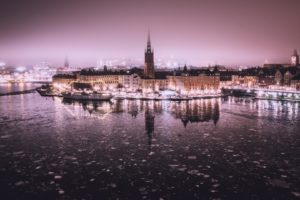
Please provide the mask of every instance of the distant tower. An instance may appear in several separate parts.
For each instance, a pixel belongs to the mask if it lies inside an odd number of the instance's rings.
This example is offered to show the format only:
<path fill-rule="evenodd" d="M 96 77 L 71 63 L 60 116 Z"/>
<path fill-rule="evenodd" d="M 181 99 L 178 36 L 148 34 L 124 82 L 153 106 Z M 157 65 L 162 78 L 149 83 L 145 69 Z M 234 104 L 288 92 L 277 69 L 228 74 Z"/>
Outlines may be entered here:
<path fill-rule="evenodd" d="M 299 56 L 296 49 L 295 49 L 292 56 L 291 57 L 291 65 L 294 66 L 298 66 L 299 64 Z"/>
<path fill-rule="evenodd" d="M 150 34 L 148 31 L 147 49 L 146 47 L 145 54 L 145 59 L 144 74 L 145 78 L 155 78 L 154 60 L 154 52 L 152 48 L 151 47 Z"/>
<path fill-rule="evenodd" d="M 107 65 L 104 65 L 103 70 L 103 71 L 107 72 L 108 70 Z"/>
<path fill-rule="evenodd" d="M 69 64 L 68 57 L 66 57 L 65 60 L 64 67 L 68 69 L 69 68 Z"/>

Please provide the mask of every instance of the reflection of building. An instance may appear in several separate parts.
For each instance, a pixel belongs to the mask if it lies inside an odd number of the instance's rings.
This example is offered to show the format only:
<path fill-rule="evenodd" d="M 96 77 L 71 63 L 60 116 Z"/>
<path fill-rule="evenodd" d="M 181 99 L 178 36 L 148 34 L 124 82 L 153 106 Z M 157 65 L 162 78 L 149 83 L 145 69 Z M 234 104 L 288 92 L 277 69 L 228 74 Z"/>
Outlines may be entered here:
<path fill-rule="evenodd" d="M 179 118 L 182 122 L 185 127 L 186 127 L 188 123 L 201 122 L 205 122 L 212 121 L 216 124 L 218 122 L 220 114 L 219 105 L 219 101 L 216 99 L 208 99 L 210 100 L 188 101 L 179 103 L 181 104 L 173 103 L 172 106 L 172 113 L 171 113 L 175 118 Z"/>
<path fill-rule="evenodd" d="M 148 137 L 148 144 L 151 145 L 151 141 L 153 136 L 154 130 L 155 121 L 154 118 L 155 120 L 155 115 L 153 109 L 150 108 L 148 104 L 148 102 L 146 103 L 145 116 L 145 127 L 146 133 Z"/>

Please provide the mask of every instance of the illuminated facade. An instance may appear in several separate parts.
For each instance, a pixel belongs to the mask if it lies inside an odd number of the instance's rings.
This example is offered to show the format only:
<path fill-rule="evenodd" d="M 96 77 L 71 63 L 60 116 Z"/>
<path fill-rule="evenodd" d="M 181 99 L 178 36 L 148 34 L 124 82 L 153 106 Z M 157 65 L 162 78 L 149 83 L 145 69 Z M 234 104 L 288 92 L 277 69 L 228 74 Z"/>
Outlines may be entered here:
<path fill-rule="evenodd" d="M 77 73 L 76 77 L 71 79 L 67 76 L 54 76 L 53 83 L 68 84 L 72 82 L 90 84 L 92 88 L 99 90 L 121 90 L 131 92 L 141 91 L 144 93 L 148 93 L 157 92 L 161 90 L 171 90 L 183 93 L 195 93 L 206 90 L 218 90 L 220 85 L 220 77 L 217 73 L 210 71 L 198 69 L 199 70 L 188 70 L 185 65 L 184 70 L 166 71 L 155 71 L 154 62 L 154 53 L 151 45 L 150 36 L 149 34 L 145 54 L 145 61 L 144 70 L 136 68 L 128 70 L 118 70 L 116 71 L 108 70 L 106 65 L 103 70 L 85 69 Z"/>
<path fill-rule="evenodd" d="M 292 78 L 291 83 L 291 87 L 297 90 L 300 90 L 300 74 L 298 74 L 298 75 Z"/>
<path fill-rule="evenodd" d="M 220 81 L 220 77 L 217 75 L 211 75 L 186 76 L 178 75 L 180 76 L 174 76 L 169 76 L 167 77 L 169 81 L 169 86 L 168 84 L 169 89 L 177 91 L 181 93 L 191 93 L 206 90 L 217 90 L 219 89 Z"/>
<path fill-rule="evenodd" d="M 239 85 L 247 87 L 251 87 L 255 86 L 258 82 L 258 80 L 257 76 L 247 76 L 249 75 L 245 76 L 233 75 L 232 78 L 232 83 L 235 85 Z"/>

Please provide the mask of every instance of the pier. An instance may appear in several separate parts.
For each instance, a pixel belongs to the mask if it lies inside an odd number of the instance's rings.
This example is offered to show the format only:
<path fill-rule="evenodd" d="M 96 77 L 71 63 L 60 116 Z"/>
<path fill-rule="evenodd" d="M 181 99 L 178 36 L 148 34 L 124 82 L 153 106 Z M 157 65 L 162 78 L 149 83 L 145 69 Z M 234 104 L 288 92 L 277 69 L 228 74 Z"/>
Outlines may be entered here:
<path fill-rule="evenodd" d="M 245 96 L 252 97 L 256 99 L 272 100 L 291 101 L 300 101 L 300 91 L 296 90 L 288 90 L 278 89 L 258 88 L 251 88 L 233 87 L 228 87 L 223 89 L 225 93 L 235 96 Z"/>
<path fill-rule="evenodd" d="M 26 94 L 33 93 L 37 90 L 35 89 L 29 89 L 31 90 L 17 91 L 5 93 L 0 93 L 0 96 L 6 96 L 15 95 Z"/>

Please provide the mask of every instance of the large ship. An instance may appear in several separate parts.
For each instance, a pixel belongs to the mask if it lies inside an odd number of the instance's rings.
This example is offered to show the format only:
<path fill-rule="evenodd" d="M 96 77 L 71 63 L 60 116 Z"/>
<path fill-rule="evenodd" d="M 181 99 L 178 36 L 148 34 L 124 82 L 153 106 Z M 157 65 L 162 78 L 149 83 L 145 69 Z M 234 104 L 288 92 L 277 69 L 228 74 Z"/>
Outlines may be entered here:
<path fill-rule="evenodd" d="M 103 93 L 95 92 L 91 93 L 81 92 L 75 92 L 71 93 L 63 93 L 62 96 L 64 99 L 79 100 L 84 100 L 99 101 L 103 101 L 112 99 L 112 97 L 113 97 L 111 93 Z"/>

